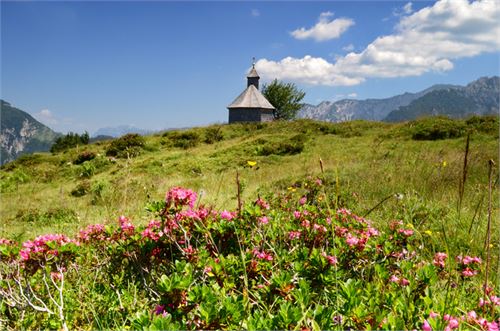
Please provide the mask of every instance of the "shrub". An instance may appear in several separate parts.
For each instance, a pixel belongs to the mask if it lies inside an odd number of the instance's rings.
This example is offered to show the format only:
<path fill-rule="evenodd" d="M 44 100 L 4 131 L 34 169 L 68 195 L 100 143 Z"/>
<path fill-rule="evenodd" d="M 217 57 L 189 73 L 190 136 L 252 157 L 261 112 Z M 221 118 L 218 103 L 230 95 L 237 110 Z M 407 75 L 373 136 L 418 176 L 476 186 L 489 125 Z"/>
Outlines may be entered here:
<path fill-rule="evenodd" d="M 491 134 L 498 134 L 499 128 L 499 116 L 473 116 L 466 120 L 467 126 L 472 129 L 482 133 Z"/>
<path fill-rule="evenodd" d="M 89 151 L 85 151 L 81 153 L 80 153 L 74 161 L 73 163 L 77 165 L 81 164 L 87 161 L 89 161 L 95 158 L 96 156 L 97 155 L 93 152 Z"/>
<path fill-rule="evenodd" d="M 87 145 L 89 142 L 89 134 L 86 132 L 81 135 L 76 133 L 70 132 L 63 136 L 56 139 L 50 150 L 53 154 L 59 152 L 75 147 L 79 145 Z"/>
<path fill-rule="evenodd" d="M 139 155 L 145 144 L 144 138 L 138 134 L 130 133 L 132 134 L 127 134 L 117 139 L 113 140 L 108 148 L 107 147 L 106 154 L 108 156 L 118 157 L 121 158 L 134 157 Z"/>
<path fill-rule="evenodd" d="M 191 148 L 197 146 L 200 140 L 200 137 L 198 133 L 191 131 L 185 131 L 183 132 L 169 132 L 166 136 L 169 138 L 175 148 L 176 147 L 186 149 Z"/>
<path fill-rule="evenodd" d="M 92 177 L 95 174 L 96 168 L 92 162 L 86 161 L 79 167 L 79 177 L 88 178 Z"/>
<path fill-rule="evenodd" d="M 204 142 L 208 144 L 213 144 L 214 142 L 218 142 L 224 140 L 224 136 L 222 132 L 222 128 L 219 126 L 215 126 L 217 127 L 210 127 L 206 129 Z"/>
<path fill-rule="evenodd" d="M 409 122 L 412 139 L 417 140 L 434 140 L 456 138 L 463 136 L 466 131 L 466 127 L 462 121 L 454 120 L 444 117 L 431 117 Z"/>
<path fill-rule="evenodd" d="M 293 155 L 298 154 L 302 152 L 304 148 L 304 142 L 307 136 L 300 134 L 291 138 L 290 141 L 274 142 L 267 142 L 261 139 L 257 140 L 257 143 L 263 144 L 257 147 L 257 155 L 263 156 L 274 155 L 278 155 L 282 156 L 287 155 Z"/>
<path fill-rule="evenodd" d="M 29 210 L 21 210 L 17 213 L 15 217 L 16 221 L 31 223 L 37 226 L 45 226 L 54 224 L 69 223 L 76 222 L 78 218 L 77 214 L 74 210 L 66 208 L 51 208 L 50 210 L 44 211 L 28 209 Z"/>
<path fill-rule="evenodd" d="M 84 196 L 89 193 L 91 189 L 90 182 L 86 180 L 77 185 L 70 193 L 72 196 L 76 197 L 80 197 Z"/>

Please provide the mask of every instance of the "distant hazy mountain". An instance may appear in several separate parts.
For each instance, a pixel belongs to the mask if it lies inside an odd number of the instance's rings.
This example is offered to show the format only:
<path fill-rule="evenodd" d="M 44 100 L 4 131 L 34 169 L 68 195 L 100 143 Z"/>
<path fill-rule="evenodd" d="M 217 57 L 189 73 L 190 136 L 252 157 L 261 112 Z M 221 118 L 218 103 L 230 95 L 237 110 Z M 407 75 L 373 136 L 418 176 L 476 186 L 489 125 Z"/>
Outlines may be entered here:
<path fill-rule="evenodd" d="M 438 114 L 450 115 L 455 117 L 455 113 L 463 114 L 460 117 L 466 114 L 483 114 L 498 110 L 498 97 L 500 93 L 498 86 L 499 76 L 489 78 L 483 77 L 469 84 L 465 87 L 456 85 L 435 85 L 418 93 L 406 93 L 388 98 L 382 99 L 351 100 L 346 99 L 335 102 L 324 101 L 316 106 L 307 104 L 299 111 L 298 117 L 315 119 L 333 122 L 339 122 L 358 119 L 382 121 L 380 120 L 402 121 L 425 115 Z M 457 111 L 447 110 L 454 107 L 453 105 L 459 106 Z M 403 108 L 411 104 L 416 105 L 409 108 Z M 420 99 L 428 95 L 427 99 Z M 450 108 L 444 107 L 446 103 Z M 390 113 L 396 111 L 395 115 Z"/>
<path fill-rule="evenodd" d="M 470 83 L 467 86 L 453 89 L 445 89 L 433 91 L 417 99 L 413 100 L 410 104 L 403 106 L 389 113 L 385 120 L 394 122 L 410 120 L 425 116 L 443 115 L 453 118 L 463 118 L 472 115 L 477 115 L 498 114 L 500 105 L 500 77 L 496 76 L 490 78 L 484 77 Z"/>
<path fill-rule="evenodd" d="M 98 129 L 93 135 L 93 137 L 102 136 L 120 137 L 121 136 L 128 133 L 135 133 L 139 134 L 144 135 L 152 133 L 152 131 L 138 128 L 128 125 L 120 125 L 122 126 L 112 127 L 107 127 Z"/>
<path fill-rule="evenodd" d="M 41 151 L 48 151 L 56 138 L 60 135 L 36 120 L 29 114 L 19 109 L 14 107 L 9 103 L 0 99 L 0 165 L 11 161 L 24 154 Z"/>

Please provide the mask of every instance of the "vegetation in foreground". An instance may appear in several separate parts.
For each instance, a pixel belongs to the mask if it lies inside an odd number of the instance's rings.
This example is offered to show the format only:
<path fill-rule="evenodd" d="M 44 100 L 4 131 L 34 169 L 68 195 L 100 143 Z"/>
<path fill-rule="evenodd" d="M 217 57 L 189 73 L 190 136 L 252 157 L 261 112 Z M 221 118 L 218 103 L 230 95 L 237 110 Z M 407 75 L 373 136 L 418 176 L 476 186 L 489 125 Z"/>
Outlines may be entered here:
<path fill-rule="evenodd" d="M 335 124 L 304 121 L 241 125 L 214 126 L 143 137 L 127 136 L 115 141 L 80 146 L 52 155 L 35 153 L 1 167 L 0 237 L 10 238 L 1 244 L 2 301 L 0 311 L 2 324 L 8 327 L 81 328 L 239 328 L 435 328 L 494 328 L 499 317 L 497 296 L 499 291 L 498 230 L 493 232 L 488 246 L 486 240 L 488 213 L 488 160 L 498 163 L 498 117 L 477 117 L 466 120 L 427 119 L 401 124 L 358 122 Z M 194 208 L 173 203 L 155 201 L 165 187 L 191 187 L 198 199 Z M 239 214 L 233 210 L 238 205 L 235 178 L 239 178 L 240 201 L 251 201 Z M 498 200 L 493 198 L 492 229 L 498 228 Z M 498 173 L 493 174 L 493 197 L 498 196 Z M 489 284 L 486 295 L 482 286 L 487 275 L 489 269 Z M 127 215 L 116 227 L 116 215 Z"/>
<path fill-rule="evenodd" d="M 75 237 L 53 234 L 44 235 L 18 245 L 6 239 L 0 239 L 0 264 L 1 324 L 10 329 L 26 328 L 77 329 L 127 328 L 156 330 L 177 329 L 394 329 L 450 330 L 459 329 L 498 330 L 500 322 L 500 298 L 494 285 L 498 275 L 487 277 L 491 262 L 465 252 L 456 255 L 434 238 L 430 230 L 420 232 L 410 223 L 392 219 L 385 227 L 375 227 L 370 221 L 343 208 L 333 209 L 335 198 L 322 178 L 312 178 L 304 182 L 293 184 L 287 192 L 258 199 L 235 211 L 216 211 L 197 204 L 195 192 L 177 187 L 168 191 L 165 200 L 150 204 L 147 208 L 156 217 L 145 226 L 138 226 L 122 215 L 118 220 L 118 226 L 90 225 Z"/>

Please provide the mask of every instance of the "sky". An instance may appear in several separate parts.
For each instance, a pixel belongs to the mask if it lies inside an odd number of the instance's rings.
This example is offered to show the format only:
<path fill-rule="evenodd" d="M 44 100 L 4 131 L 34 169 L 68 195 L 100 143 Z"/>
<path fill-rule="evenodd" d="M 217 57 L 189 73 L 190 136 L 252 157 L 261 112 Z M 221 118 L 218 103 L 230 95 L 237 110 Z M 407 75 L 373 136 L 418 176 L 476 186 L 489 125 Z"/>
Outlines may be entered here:
<path fill-rule="evenodd" d="M 464 85 L 480 77 L 498 75 L 500 71 L 500 0 L 441 0 L 437 1 L 327 1 L 292 2 L 278 1 L 186 1 L 182 2 L 168 1 L 47 1 L 4 1 L 0 3 L 1 23 L 1 98 L 28 113 L 58 132 L 95 132 L 100 128 L 127 125 L 149 130 L 198 126 L 227 122 L 229 112 L 226 108 L 246 87 L 246 75 L 255 56 L 257 70 L 261 77 L 261 85 L 274 79 L 294 83 L 306 93 L 304 102 L 312 104 L 343 99 L 384 98 L 407 92 L 418 92 L 434 84 L 453 84 Z"/>

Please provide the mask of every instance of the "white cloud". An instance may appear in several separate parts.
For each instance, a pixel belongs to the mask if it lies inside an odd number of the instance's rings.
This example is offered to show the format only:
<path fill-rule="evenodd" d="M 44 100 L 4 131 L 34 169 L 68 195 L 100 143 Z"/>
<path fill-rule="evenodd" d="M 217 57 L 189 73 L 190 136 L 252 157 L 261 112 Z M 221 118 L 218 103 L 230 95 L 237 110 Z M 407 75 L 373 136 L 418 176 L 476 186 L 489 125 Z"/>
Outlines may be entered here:
<path fill-rule="evenodd" d="M 403 6 L 403 10 L 404 14 L 406 14 L 407 15 L 412 13 L 413 11 L 412 7 L 412 3 L 410 2 L 409 2 Z"/>
<path fill-rule="evenodd" d="M 349 93 L 347 96 L 350 98 L 356 98 L 358 96 L 357 93 L 353 92 L 354 93 Z"/>
<path fill-rule="evenodd" d="M 352 44 L 350 44 L 345 46 L 341 49 L 347 52 L 350 52 L 354 50 L 354 45 Z"/>
<path fill-rule="evenodd" d="M 342 18 L 331 20 L 330 19 L 334 14 L 331 12 L 322 12 L 319 18 L 317 24 L 309 29 L 303 27 L 295 30 L 290 33 L 294 38 L 303 40 L 304 39 L 313 39 L 316 41 L 324 41 L 339 38 L 341 34 L 345 32 L 350 26 L 354 25 L 354 20 L 347 18 Z"/>
<path fill-rule="evenodd" d="M 43 109 L 39 112 L 34 114 L 34 117 L 41 122 L 47 125 L 57 125 L 59 122 L 55 117 L 53 113 L 48 109 Z"/>
<path fill-rule="evenodd" d="M 252 9 L 251 12 L 251 16 L 255 17 L 259 17 L 261 15 L 259 10 L 257 9 Z"/>
<path fill-rule="evenodd" d="M 359 53 L 351 52 L 342 57 L 338 57 L 331 63 L 320 57 L 306 56 L 302 58 L 287 57 L 279 61 L 259 60 L 256 65 L 262 77 L 283 79 L 315 85 L 357 85 L 368 78 L 377 77 L 387 78 L 392 77 L 419 76 L 427 72 L 443 72 L 453 69 L 453 60 L 465 57 L 471 57 L 487 52 L 494 52 L 500 50 L 500 23 L 500 3 L 493 0 L 481 0 L 470 3 L 466 0 L 440 0 L 430 7 L 423 8 L 409 16 L 401 17 L 394 34 L 378 37 Z"/>
<path fill-rule="evenodd" d="M 403 7 L 394 8 L 392 12 L 392 15 L 396 17 L 400 17 L 411 14 L 413 11 L 412 3 L 411 2 L 407 2 Z M 389 19 L 388 17 L 387 19 Z"/>

